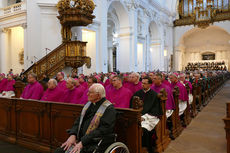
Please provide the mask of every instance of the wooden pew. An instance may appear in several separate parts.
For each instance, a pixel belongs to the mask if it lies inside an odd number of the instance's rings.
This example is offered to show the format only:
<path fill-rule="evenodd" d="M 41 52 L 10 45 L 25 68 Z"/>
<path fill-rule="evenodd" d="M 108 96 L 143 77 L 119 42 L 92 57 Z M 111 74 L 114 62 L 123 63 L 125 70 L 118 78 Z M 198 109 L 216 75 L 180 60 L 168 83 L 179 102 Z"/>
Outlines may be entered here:
<path fill-rule="evenodd" d="M 183 130 L 183 128 L 180 121 L 179 110 L 179 98 L 178 100 L 179 94 L 179 88 L 177 87 L 175 87 L 173 91 L 174 100 L 176 108 L 173 113 L 171 117 L 172 123 L 172 135 L 173 139 L 174 139 L 180 135 Z"/>
<path fill-rule="evenodd" d="M 208 101 L 207 97 L 208 99 L 207 90 L 207 84 L 208 84 L 207 80 L 203 79 L 201 80 L 202 84 L 202 88 L 204 88 L 204 92 L 203 90 L 201 96 L 202 94 L 202 105 L 203 107 L 207 105 L 207 99 Z"/>
<path fill-rule="evenodd" d="M 26 84 L 21 81 L 16 81 L 14 86 L 15 90 L 15 96 L 16 98 L 20 98 L 21 95 L 26 85 Z"/>
<path fill-rule="evenodd" d="M 0 105 L 0 117 L 1 115 L 0 124 L 0 139 L 11 143 L 16 143 L 16 120 L 15 103 L 15 99 L 1 98 Z"/>
<path fill-rule="evenodd" d="M 193 118 L 196 117 L 197 113 L 198 115 L 197 111 L 196 106 L 197 108 L 196 103 L 196 92 L 197 94 L 196 90 L 197 86 L 195 83 L 192 83 L 192 87 L 193 101 L 191 107 L 191 113 Z"/>
<path fill-rule="evenodd" d="M 198 101 L 198 104 L 196 105 L 199 112 L 200 111 L 202 110 L 202 97 L 201 93 L 202 95 L 201 84 L 202 86 L 201 81 L 200 79 L 196 85 L 195 89 L 196 93 L 196 101 Z"/>
<path fill-rule="evenodd" d="M 187 107 L 184 113 L 184 118 L 186 126 L 189 125 L 192 119 L 191 118 L 191 108 L 188 100 L 187 103 Z M 185 86 L 187 91 L 188 96 L 190 92 L 190 86 L 189 88 L 188 82 Z"/>
<path fill-rule="evenodd" d="M 59 103 L 46 102 L 29 100 L 0 98 L 0 113 L 1 117 L 0 124 L 0 139 L 6 141 L 19 144 L 25 147 L 44 153 L 48 153 L 53 152 L 55 148 L 65 141 L 68 137 L 66 130 L 71 128 L 75 120 L 79 115 L 82 109 L 83 105 L 79 105 Z M 116 124 L 115 131 L 118 135 L 117 140 L 122 142 L 126 144 L 132 153 L 142 153 L 142 146 L 141 142 L 142 138 L 141 117 L 141 113 L 142 109 L 116 109 L 120 114 Z"/>
<path fill-rule="evenodd" d="M 227 141 L 227 153 L 230 153 L 230 103 L 227 103 L 226 106 L 227 106 L 226 110 L 226 114 L 227 114 L 225 118 L 223 120 L 225 124 L 226 137 Z"/>
<path fill-rule="evenodd" d="M 155 152 L 162 152 L 166 149 L 169 144 L 171 140 L 169 137 L 169 131 L 166 126 L 167 122 L 166 113 L 166 109 L 165 105 L 166 107 L 167 94 L 165 90 L 166 89 L 161 89 L 160 93 L 158 95 L 159 99 L 160 97 L 161 103 L 163 114 L 164 115 L 160 116 L 160 120 L 158 124 L 157 124 L 155 128 L 157 137 L 156 143 L 156 147 Z"/>
<path fill-rule="evenodd" d="M 26 147 L 28 148 L 35 149 L 40 152 L 50 152 L 50 134 L 51 130 L 50 125 L 50 113 L 51 103 L 48 103 L 32 100 L 15 99 L 15 103 L 16 121 L 16 127 L 17 131 L 16 140 L 17 138 L 16 143 Z"/>

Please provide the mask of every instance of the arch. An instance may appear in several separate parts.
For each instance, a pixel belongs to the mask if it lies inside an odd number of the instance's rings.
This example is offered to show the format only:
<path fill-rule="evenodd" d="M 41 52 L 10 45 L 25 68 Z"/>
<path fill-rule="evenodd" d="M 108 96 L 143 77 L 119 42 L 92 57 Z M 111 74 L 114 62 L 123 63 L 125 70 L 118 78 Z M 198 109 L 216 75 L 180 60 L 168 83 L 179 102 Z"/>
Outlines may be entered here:
<path fill-rule="evenodd" d="M 160 38 L 159 27 L 156 22 L 152 20 L 149 25 L 149 31 L 151 39 L 152 40 L 159 40 Z"/>
<path fill-rule="evenodd" d="M 224 35 L 229 35 L 230 37 L 230 34 L 224 29 L 218 26 L 209 26 L 209 27 L 205 29 L 201 29 L 196 27 L 190 30 L 189 30 L 183 34 L 181 38 L 180 39 L 179 44 L 185 45 L 186 38 L 190 37 L 199 33 L 204 32 L 208 30 L 211 32 L 215 31 L 219 32 Z"/>
<path fill-rule="evenodd" d="M 113 8 L 115 11 L 119 21 L 120 27 L 125 27 L 129 26 L 129 19 L 128 12 L 124 4 L 118 0 L 113 0 L 115 1 L 111 1 L 108 6 L 109 6 L 108 8 L 108 12 L 110 12 Z"/>
<path fill-rule="evenodd" d="M 186 66 L 188 62 L 198 62 L 203 60 L 204 55 L 210 54 L 215 54 L 214 58 L 211 59 L 219 60 L 230 61 L 229 50 L 230 52 L 230 34 L 224 29 L 218 26 L 210 26 L 205 29 L 195 28 L 194 28 L 184 33 L 179 42 L 179 47 L 177 48 L 180 53 L 177 53 L 181 55 L 180 58 L 177 54 L 177 60 L 175 61 L 180 61 L 178 62 L 182 65 L 177 67 L 180 68 L 176 70 L 183 70 L 185 66 Z M 213 57 L 211 55 L 207 58 Z"/>
<path fill-rule="evenodd" d="M 162 54 L 161 49 L 162 51 L 161 45 L 162 45 L 160 33 L 159 29 L 160 29 L 156 22 L 153 20 L 152 20 L 149 25 L 149 31 L 150 35 L 149 44 L 150 48 L 149 52 L 150 50 L 149 56 L 150 54 L 150 69 L 151 71 L 156 70 L 160 70 L 162 69 L 161 60 L 163 60 L 162 58 Z"/>

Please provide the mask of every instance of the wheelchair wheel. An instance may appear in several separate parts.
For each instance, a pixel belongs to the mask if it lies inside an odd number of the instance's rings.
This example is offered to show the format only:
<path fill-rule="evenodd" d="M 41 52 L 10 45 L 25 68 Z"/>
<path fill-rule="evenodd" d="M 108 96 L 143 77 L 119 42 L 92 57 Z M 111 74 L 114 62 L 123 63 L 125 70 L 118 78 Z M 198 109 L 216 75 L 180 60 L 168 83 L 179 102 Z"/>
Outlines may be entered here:
<path fill-rule="evenodd" d="M 128 147 L 124 144 L 120 142 L 116 142 L 112 144 L 106 149 L 105 153 L 129 153 Z"/>

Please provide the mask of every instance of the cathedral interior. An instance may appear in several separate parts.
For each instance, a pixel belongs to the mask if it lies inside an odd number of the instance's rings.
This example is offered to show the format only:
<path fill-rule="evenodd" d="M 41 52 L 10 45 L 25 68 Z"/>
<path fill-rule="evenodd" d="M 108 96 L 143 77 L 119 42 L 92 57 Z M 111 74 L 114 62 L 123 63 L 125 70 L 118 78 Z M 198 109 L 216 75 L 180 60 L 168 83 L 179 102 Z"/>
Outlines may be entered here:
<path fill-rule="evenodd" d="M 65 132 L 72 125 L 75 118 L 87 114 L 84 110 L 92 109 L 93 105 L 86 108 L 88 103 L 81 101 L 86 97 L 87 102 L 90 97 L 92 84 L 101 84 L 105 93 L 103 98 L 109 99 L 118 112 L 119 120 L 113 123 L 118 143 L 106 153 L 122 152 L 133 153 L 162 153 L 207 153 L 230 153 L 230 107 L 229 86 L 230 72 L 230 0 L 0 0 L 0 7 L 0 153 L 25 152 L 30 152 L 61 153 L 54 150 L 70 136 Z M 143 114 L 146 108 L 146 95 L 152 90 L 157 93 L 157 101 L 159 101 L 159 111 Z M 146 138 L 143 121 L 154 118 L 154 125 L 151 131 L 151 137 L 148 146 L 144 146 Z M 95 118 L 109 112 L 113 112 L 109 105 L 103 109 L 100 105 L 93 120 L 97 126 L 101 123 Z M 50 80 L 55 89 L 64 81 L 63 89 L 51 96 L 54 100 L 43 99 L 51 90 Z M 79 128 L 75 140 L 82 134 L 81 123 L 86 121 L 82 117 L 79 121 Z M 85 142 L 83 137 L 81 142 L 75 141 L 72 149 L 82 142 L 84 149 Z M 93 152 L 82 149 L 82 144 L 77 153 L 88 153 Z M 82 94 L 77 98 L 77 93 L 69 92 L 76 88 Z M 164 84 L 164 90 L 156 89 L 159 84 Z M 169 110 L 170 95 L 174 104 Z M 99 127 L 91 126 L 86 132 L 93 130 Z M 123 92 L 115 90 L 119 84 Z M 35 91 L 37 98 L 30 98 Z M 126 107 L 119 101 L 127 101 Z M 102 153 L 96 149 L 93 153 Z M 173 83 L 181 82 L 175 87 Z M 74 85 L 70 91 L 71 84 Z M 4 83 L 4 79 L 9 81 Z"/>

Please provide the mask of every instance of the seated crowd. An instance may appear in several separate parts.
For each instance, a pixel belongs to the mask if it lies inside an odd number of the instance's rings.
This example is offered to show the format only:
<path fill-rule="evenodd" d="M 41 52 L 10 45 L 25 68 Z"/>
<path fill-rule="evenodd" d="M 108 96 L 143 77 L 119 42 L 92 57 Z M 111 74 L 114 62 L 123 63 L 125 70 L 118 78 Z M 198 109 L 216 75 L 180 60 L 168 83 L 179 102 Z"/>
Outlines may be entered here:
<path fill-rule="evenodd" d="M 199 62 L 191 63 L 189 62 L 185 68 L 186 71 L 190 71 L 201 70 L 208 71 L 212 70 L 211 71 L 215 70 L 216 71 L 221 70 L 226 71 L 227 69 L 226 65 L 224 61 L 220 62 L 201 62 L 203 63 Z"/>
<path fill-rule="evenodd" d="M 65 80 L 65 74 L 62 72 L 57 73 L 56 79 L 49 79 L 45 76 L 48 88 L 44 91 L 43 86 L 38 81 L 36 75 L 32 73 L 27 76 L 28 83 L 23 92 L 20 98 L 25 99 L 29 99 L 77 104 L 81 104 L 85 105 L 82 111 L 84 115 L 89 117 L 89 121 L 80 117 L 75 122 L 73 127 L 70 131 L 70 137 L 57 152 L 62 152 L 69 149 L 73 144 L 74 152 L 82 150 L 82 146 L 90 145 L 93 137 L 99 133 L 95 133 L 85 136 L 93 130 L 89 128 L 91 124 L 90 122 L 93 118 L 94 114 L 101 109 L 105 111 L 104 113 L 113 116 L 109 118 L 102 115 L 100 123 L 95 123 L 98 127 L 91 126 L 94 128 L 108 130 L 108 133 L 103 133 L 106 134 L 111 133 L 110 129 L 108 125 L 114 126 L 115 114 L 113 106 L 119 108 L 132 108 L 132 100 L 135 95 L 143 101 L 142 120 L 141 124 L 143 131 L 142 145 L 146 151 L 150 153 L 153 152 L 152 147 L 152 135 L 154 135 L 154 128 L 159 121 L 159 118 L 162 114 L 162 110 L 160 100 L 157 95 L 163 87 L 167 93 L 167 99 L 165 107 L 166 109 L 166 117 L 169 119 L 175 109 L 174 97 L 172 91 L 176 85 L 179 89 L 179 115 L 183 121 L 183 115 L 188 103 L 188 100 L 191 105 L 192 83 L 198 83 L 198 81 L 202 79 L 207 80 L 211 77 L 226 72 L 224 71 L 211 71 L 207 72 L 197 72 L 175 73 L 154 72 L 144 73 L 138 73 L 134 72 L 130 73 L 124 73 L 118 74 L 114 72 L 105 74 L 101 73 L 95 73 L 89 76 L 85 76 L 82 74 L 78 76 L 74 73 Z M 2 97 L 14 97 L 14 87 L 15 81 L 12 73 L 9 73 L 6 78 L 4 74 L 0 74 L 0 92 Z M 185 85 L 187 83 L 190 89 L 188 94 Z M 104 108 L 99 107 L 102 104 L 107 106 Z M 77 139 L 80 140 L 77 144 L 75 143 Z M 79 129 L 79 127 L 85 127 L 85 129 Z M 86 153 L 92 151 L 84 151 Z M 92 102 L 95 105 L 91 105 Z"/>

